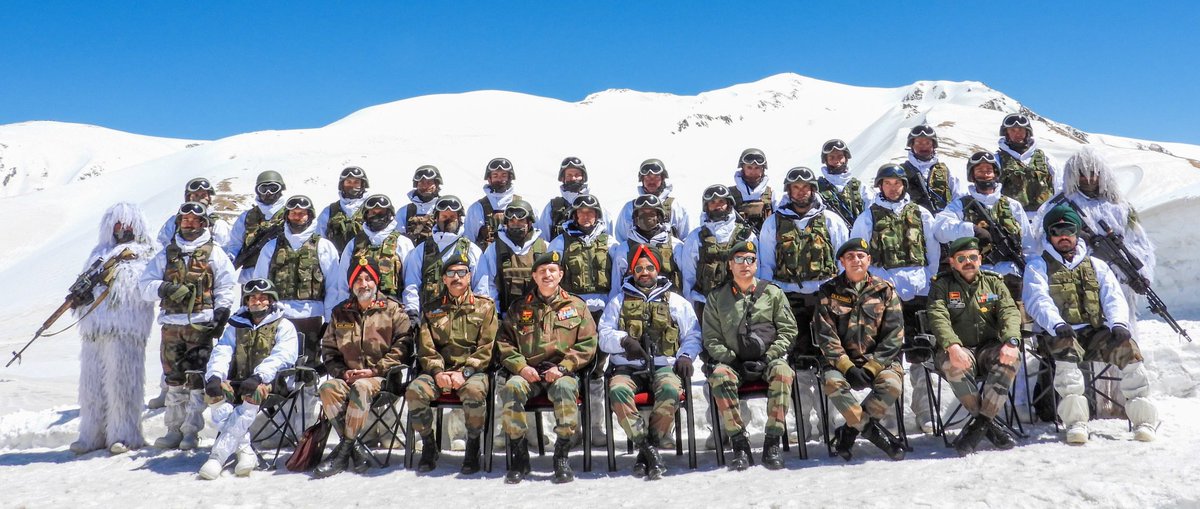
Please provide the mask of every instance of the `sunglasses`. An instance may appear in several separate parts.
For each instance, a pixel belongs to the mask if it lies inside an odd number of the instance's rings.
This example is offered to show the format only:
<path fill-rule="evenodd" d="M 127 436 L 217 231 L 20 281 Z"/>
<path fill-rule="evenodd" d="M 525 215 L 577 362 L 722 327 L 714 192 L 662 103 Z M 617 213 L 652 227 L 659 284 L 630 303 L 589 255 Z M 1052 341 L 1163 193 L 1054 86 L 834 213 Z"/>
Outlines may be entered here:
<path fill-rule="evenodd" d="M 195 179 L 187 183 L 186 188 L 189 192 L 194 192 L 203 190 L 206 191 L 213 191 L 213 188 L 210 182 L 206 179 Z"/>
<path fill-rule="evenodd" d="M 968 261 L 975 262 L 977 263 L 980 259 L 980 256 L 977 254 L 973 254 L 969 255 L 959 255 L 955 256 L 955 260 L 959 263 L 964 263 Z"/>
<path fill-rule="evenodd" d="M 512 167 L 512 163 L 508 159 L 504 158 L 496 158 L 488 163 L 487 167 L 488 171 L 497 170 L 511 171 Z"/>
<path fill-rule="evenodd" d="M 986 162 L 992 164 L 994 167 L 997 163 L 995 156 L 989 152 L 979 152 L 971 156 L 968 162 L 969 166 L 974 166 L 981 163 Z"/>
<path fill-rule="evenodd" d="M 935 137 L 936 133 L 932 127 L 927 125 L 921 125 L 913 128 L 910 132 L 910 137 Z"/>
<path fill-rule="evenodd" d="M 207 209 L 203 204 L 196 202 L 188 202 L 180 206 L 179 214 L 190 214 L 202 216 L 207 215 Z"/>
<path fill-rule="evenodd" d="M 265 182 L 255 187 L 257 194 L 270 195 L 277 194 L 282 191 L 282 185 L 278 183 L 274 182 Z"/>
<path fill-rule="evenodd" d="M 1002 126 L 1006 128 L 1013 127 L 1030 127 L 1030 121 L 1028 117 L 1024 115 L 1011 115 L 1003 119 Z"/>
<path fill-rule="evenodd" d="M 365 179 L 366 177 L 365 171 L 359 167 L 347 167 L 341 171 L 340 177 L 341 179 L 352 178 Z"/>
<path fill-rule="evenodd" d="M 757 263 L 757 257 L 752 255 L 741 255 L 732 257 L 735 264 L 747 265 L 751 265 Z"/>
<path fill-rule="evenodd" d="M 430 168 L 421 168 L 416 171 L 414 175 L 414 180 L 435 180 L 438 178 L 437 171 Z"/>
<path fill-rule="evenodd" d="M 1080 229 L 1078 226 L 1069 223 L 1067 224 L 1054 225 L 1048 228 L 1047 232 L 1051 237 L 1072 236 L 1077 235 Z"/>
<path fill-rule="evenodd" d="M 564 170 L 569 168 L 586 169 L 580 158 L 576 157 L 568 157 L 563 160 L 560 166 L 560 170 Z"/>
<path fill-rule="evenodd" d="M 387 196 L 377 195 L 367 199 L 364 205 L 367 209 L 380 208 L 390 208 L 393 204 Z"/>
<path fill-rule="evenodd" d="M 470 273 L 470 269 L 451 269 L 446 271 L 444 275 L 451 278 L 461 278 L 465 277 Z"/>
<path fill-rule="evenodd" d="M 444 199 L 437 202 L 433 208 L 437 211 L 446 211 L 463 212 L 463 206 L 459 201 L 450 199 Z"/>
<path fill-rule="evenodd" d="M 731 197 L 731 192 L 726 186 L 720 185 L 714 185 L 716 186 L 711 186 L 704 191 L 703 196 L 703 200 L 706 202 L 721 198 L 727 198 Z"/>
<path fill-rule="evenodd" d="M 663 174 L 665 170 L 661 164 L 655 163 L 649 163 L 642 165 L 639 169 L 639 176 L 654 175 L 658 175 Z"/>
<path fill-rule="evenodd" d="M 505 210 L 504 215 L 505 220 L 510 220 L 515 219 L 522 220 L 530 218 L 530 212 L 522 208 L 509 208 Z"/>
<path fill-rule="evenodd" d="M 845 143 L 841 140 L 832 140 L 823 145 L 822 150 L 822 154 L 825 155 L 830 153 L 835 150 L 846 152 L 847 151 L 847 147 Z"/>
<path fill-rule="evenodd" d="M 641 274 L 654 272 L 657 270 L 652 266 L 635 266 L 632 271 L 637 274 Z"/>
<path fill-rule="evenodd" d="M 749 153 L 741 158 L 741 163 L 744 165 L 755 165 L 762 166 L 766 164 L 766 160 L 765 155 L 757 153 Z"/>
<path fill-rule="evenodd" d="M 252 279 L 244 284 L 242 288 L 243 293 L 264 292 L 270 290 L 272 286 L 269 280 L 263 279 Z"/>
<path fill-rule="evenodd" d="M 308 209 L 313 208 L 313 204 L 311 200 L 306 197 L 300 196 L 291 198 L 285 203 L 285 208 L 289 210 L 300 209 Z"/>

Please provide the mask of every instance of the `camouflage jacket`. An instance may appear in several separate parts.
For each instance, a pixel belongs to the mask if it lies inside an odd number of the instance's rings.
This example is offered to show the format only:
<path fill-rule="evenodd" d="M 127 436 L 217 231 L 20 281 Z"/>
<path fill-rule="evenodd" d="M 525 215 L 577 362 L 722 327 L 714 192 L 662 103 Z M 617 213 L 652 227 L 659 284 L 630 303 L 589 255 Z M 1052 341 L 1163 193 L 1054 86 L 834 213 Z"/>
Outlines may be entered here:
<path fill-rule="evenodd" d="M 851 367 L 863 367 L 874 376 L 898 359 L 904 339 L 904 326 L 900 300 L 893 285 L 880 277 L 872 275 L 858 284 L 849 283 L 844 272 L 821 285 L 819 291 L 820 303 L 813 318 L 813 328 L 818 336 L 818 343 L 828 363 L 844 373 Z"/>
<path fill-rule="evenodd" d="M 980 271 L 974 282 L 968 284 L 956 271 L 941 272 L 933 278 L 929 295 L 928 316 L 929 327 L 936 338 L 938 347 L 944 349 L 953 344 L 974 347 L 990 342 L 1020 337 L 1021 315 L 1001 276 L 991 271 Z"/>
<path fill-rule="evenodd" d="M 432 375 L 446 370 L 459 371 L 468 368 L 480 373 L 490 367 L 498 324 L 497 312 L 494 301 L 486 297 L 472 294 L 468 292 L 457 301 L 445 293 L 437 306 L 424 313 L 424 319 L 420 328 L 417 342 L 418 356 L 423 372 Z"/>
<path fill-rule="evenodd" d="M 402 365 L 412 352 L 412 332 L 408 317 L 400 303 L 390 298 L 375 301 L 366 311 L 361 310 L 356 300 L 351 297 L 336 306 L 322 341 L 322 354 L 326 371 L 332 377 L 341 378 L 345 371 L 351 369 L 372 369 L 376 376 L 385 376 L 390 369 Z"/>
<path fill-rule="evenodd" d="M 514 374 L 529 366 L 537 368 L 548 363 L 558 365 L 567 371 L 574 372 L 592 361 L 598 347 L 598 337 L 597 326 L 585 303 L 579 298 L 560 289 L 548 299 L 543 299 L 536 289 L 523 299 L 516 302 L 507 311 L 497 336 L 500 360 L 504 367 Z"/>
<path fill-rule="evenodd" d="M 715 361 L 727 364 L 735 362 L 738 356 L 738 334 L 753 293 L 744 293 L 731 281 L 711 292 L 707 297 L 702 319 L 702 341 L 704 350 Z M 752 306 L 749 324 L 773 322 L 776 332 L 774 340 L 767 349 L 766 355 L 767 361 L 783 358 L 788 352 L 798 332 L 796 321 L 784 292 L 777 286 L 765 280 L 755 279 L 755 285 L 768 285 Z"/>

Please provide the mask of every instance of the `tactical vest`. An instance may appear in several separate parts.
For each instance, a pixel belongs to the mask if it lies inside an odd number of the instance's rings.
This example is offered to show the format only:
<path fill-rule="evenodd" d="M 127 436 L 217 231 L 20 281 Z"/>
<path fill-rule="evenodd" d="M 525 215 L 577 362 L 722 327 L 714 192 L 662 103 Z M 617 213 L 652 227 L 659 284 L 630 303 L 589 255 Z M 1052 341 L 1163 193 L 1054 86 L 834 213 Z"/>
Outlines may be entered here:
<path fill-rule="evenodd" d="M 759 199 L 746 201 L 742 195 L 740 188 L 734 186 L 732 190 L 737 206 L 736 210 L 749 225 L 757 232 L 761 231 L 762 224 L 765 220 L 773 211 L 773 190 L 768 186 Z"/>
<path fill-rule="evenodd" d="M 1002 195 L 1010 197 L 1021 203 L 1026 211 L 1035 211 L 1053 195 L 1053 176 L 1050 171 L 1045 155 L 1040 149 L 1036 149 L 1033 154 L 1028 165 L 1015 158 L 1004 150 L 999 151 L 1001 169 L 1000 177 Z"/>
<path fill-rule="evenodd" d="M 1048 253 L 1043 252 L 1042 256 L 1047 265 L 1047 277 L 1049 281 L 1049 293 L 1064 320 L 1069 324 L 1088 324 L 1095 328 L 1103 328 L 1106 322 L 1100 299 L 1100 283 L 1090 256 L 1073 269 L 1069 269 Z"/>
<path fill-rule="evenodd" d="M 385 239 L 380 246 L 372 246 L 370 240 L 364 230 L 355 237 L 352 262 L 364 257 L 374 257 L 379 263 L 379 281 L 378 290 L 391 297 L 399 298 L 403 287 L 403 258 L 396 250 L 396 243 L 401 234 L 395 231 L 391 232 Z"/>
<path fill-rule="evenodd" d="M 823 176 L 818 178 L 818 192 L 824 204 L 839 215 L 848 225 L 852 225 L 857 217 L 861 214 L 865 206 L 861 191 L 861 181 L 856 178 L 851 178 L 840 192 L 834 184 Z"/>
<path fill-rule="evenodd" d="M 551 199 L 550 210 L 550 223 L 549 227 L 548 238 L 554 239 L 565 231 L 564 224 L 571 219 L 572 205 L 564 198 L 559 196 Z"/>
<path fill-rule="evenodd" d="M 659 275 L 667 278 L 671 283 L 674 289 L 682 289 L 681 272 L 675 264 L 673 258 L 672 244 L 668 243 L 656 246 L 645 244 L 653 253 L 658 260 L 659 264 Z M 642 244 L 632 240 L 627 241 L 628 248 L 626 256 L 628 261 Z M 626 266 L 626 275 L 632 274 Z"/>
<path fill-rule="evenodd" d="M 1015 240 L 1016 244 L 1020 246 L 1022 239 L 1021 226 L 1013 214 L 1010 203 L 1002 197 L 991 210 L 994 218 L 999 222 L 1000 229 L 1011 238 Z M 986 227 L 986 222 L 982 216 L 974 211 L 968 200 L 976 200 L 971 196 L 967 196 L 962 199 L 964 204 L 963 211 L 963 220 L 969 223 Z M 981 247 L 981 253 L 989 264 L 994 264 L 1004 261 L 1016 261 L 999 259 L 991 244 Z"/>
<path fill-rule="evenodd" d="M 930 192 L 940 198 L 935 206 L 934 198 L 926 195 L 924 188 L 917 179 L 922 179 L 920 171 L 910 162 L 905 161 L 904 166 L 908 177 L 907 190 L 913 202 L 923 205 L 928 205 L 927 208 L 934 213 L 944 209 L 953 199 L 953 192 L 951 188 L 948 168 L 942 161 L 931 166 L 929 175 L 925 182 Z"/>
<path fill-rule="evenodd" d="M 278 324 L 282 317 L 255 329 L 248 327 L 234 327 L 236 334 L 236 340 L 232 360 L 227 379 L 232 380 L 243 380 L 254 374 L 254 368 L 269 356 L 275 344 L 275 337 Z"/>
<path fill-rule="evenodd" d="M 166 261 L 164 270 L 163 281 L 190 285 L 194 292 L 192 301 L 184 303 L 175 303 L 164 298 L 161 302 L 161 307 L 167 314 L 185 314 L 196 313 L 213 308 L 213 293 L 215 280 L 211 267 L 211 255 L 215 244 L 211 240 L 196 249 L 187 261 L 180 247 L 174 241 L 165 249 Z"/>
<path fill-rule="evenodd" d="M 414 245 L 418 245 L 432 236 L 434 219 L 431 214 L 418 215 L 418 209 L 416 203 L 411 203 L 406 207 L 405 224 L 405 236 L 409 238 Z"/>
<path fill-rule="evenodd" d="M 547 243 L 539 237 L 524 255 L 516 254 L 508 244 L 501 241 L 496 243 L 495 253 L 497 258 L 498 276 L 497 280 L 500 309 L 507 310 L 511 304 L 521 299 L 529 290 L 532 286 L 532 265 L 537 256 L 547 251 Z"/>
<path fill-rule="evenodd" d="M 504 209 L 497 210 L 492 207 L 490 199 L 486 195 L 478 200 L 481 205 L 484 215 L 484 222 L 480 227 L 476 236 L 476 243 L 481 249 L 486 249 L 488 245 L 495 241 L 495 235 L 505 223 L 504 214 Z M 522 196 L 514 194 L 512 199 L 515 201 L 522 200 Z"/>
<path fill-rule="evenodd" d="M 752 232 L 750 227 L 738 223 L 728 242 L 724 243 L 718 242 L 714 234 L 707 228 L 702 228 L 700 235 L 701 243 L 696 268 L 695 282 L 693 289 L 702 295 L 707 296 L 710 292 L 726 283 L 731 279 L 727 261 L 729 250 L 738 243 L 747 240 Z"/>
<path fill-rule="evenodd" d="M 674 197 L 669 197 L 662 201 L 665 219 L 671 227 L 672 235 L 676 237 L 680 237 L 680 233 L 675 225 L 673 221 L 672 207 L 674 201 Z M 682 232 L 685 234 L 689 232 Z"/>
<path fill-rule="evenodd" d="M 600 233 L 591 245 L 586 245 L 580 238 L 569 235 L 564 236 L 564 245 L 563 264 L 565 272 L 561 287 L 568 292 L 576 295 L 601 293 L 608 294 L 612 288 L 610 278 L 612 267 L 612 261 L 608 251 L 608 233 Z"/>
<path fill-rule="evenodd" d="M 900 210 L 900 214 L 895 214 L 889 209 L 877 204 L 871 205 L 871 210 L 874 221 L 870 245 L 870 254 L 875 262 L 888 269 L 903 267 L 922 267 L 926 265 L 924 226 L 919 206 L 915 203 L 909 203 Z"/>
<path fill-rule="evenodd" d="M 246 213 L 244 223 L 246 232 L 241 247 L 243 251 L 255 243 L 257 237 L 273 224 L 282 223 L 286 209 L 282 208 L 278 211 L 268 220 L 258 206 L 254 206 Z M 252 257 L 243 265 L 243 269 L 251 269 L 256 265 L 257 257 Z"/>
<path fill-rule="evenodd" d="M 347 215 L 339 202 L 334 202 L 329 207 L 330 211 L 326 227 L 326 238 L 333 243 L 339 254 L 343 251 L 348 243 L 363 231 L 363 217 L 365 207 L 360 206 L 358 210 L 351 216 Z"/>
<path fill-rule="evenodd" d="M 810 220 L 804 229 L 797 228 L 793 220 L 781 216 L 777 216 L 777 233 L 775 250 L 776 264 L 774 278 L 779 281 L 798 284 L 808 281 L 817 281 L 829 279 L 837 273 L 837 265 L 834 259 L 834 248 L 831 243 L 830 235 L 824 214 L 818 214 Z"/>
<path fill-rule="evenodd" d="M 644 335 L 649 335 L 655 346 L 656 354 L 671 357 L 675 356 L 679 347 L 680 333 L 679 328 L 671 316 L 669 306 L 664 293 L 663 300 L 648 302 L 639 297 L 626 293 L 619 317 L 618 329 L 626 331 L 631 338 L 640 343 Z"/>
<path fill-rule="evenodd" d="M 471 242 L 465 236 L 461 236 L 442 250 L 432 239 L 423 243 L 423 250 L 420 298 L 421 310 L 430 310 L 436 308 L 446 288 L 442 279 L 443 255 L 453 251 L 459 251 L 467 254 L 470 250 Z"/>
<path fill-rule="evenodd" d="M 325 296 L 325 276 L 321 269 L 318 251 L 320 236 L 315 233 L 301 245 L 299 249 L 293 250 L 286 238 L 282 236 L 276 240 L 276 248 L 273 254 L 269 273 L 281 300 L 323 300 Z"/>

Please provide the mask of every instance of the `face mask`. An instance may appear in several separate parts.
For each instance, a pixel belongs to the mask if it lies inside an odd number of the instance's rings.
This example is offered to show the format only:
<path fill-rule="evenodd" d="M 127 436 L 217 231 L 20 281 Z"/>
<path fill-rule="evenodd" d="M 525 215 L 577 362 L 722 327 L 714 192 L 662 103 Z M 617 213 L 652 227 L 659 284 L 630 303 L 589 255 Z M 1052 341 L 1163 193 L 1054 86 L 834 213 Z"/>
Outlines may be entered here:
<path fill-rule="evenodd" d="M 288 227 L 290 232 L 294 234 L 298 234 L 304 232 L 312 223 L 311 214 L 307 220 L 298 224 L 288 220 Z"/>
<path fill-rule="evenodd" d="M 113 237 L 116 244 L 121 244 L 128 243 L 133 241 L 135 236 L 132 230 L 121 229 L 113 233 Z"/>
<path fill-rule="evenodd" d="M 658 217 L 653 215 L 646 216 L 644 215 L 638 217 L 635 222 L 637 229 L 643 232 L 655 232 L 660 228 L 661 223 Z"/>
<path fill-rule="evenodd" d="M 714 222 L 724 222 L 730 217 L 731 213 L 731 209 L 724 209 L 724 210 L 713 212 L 711 211 L 706 213 L 709 221 Z"/>
<path fill-rule="evenodd" d="M 841 174 L 845 173 L 848 169 L 848 165 L 844 163 L 836 167 L 826 166 L 826 167 L 830 174 Z"/>
<path fill-rule="evenodd" d="M 443 221 L 438 224 L 439 231 L 449 233 L 457 233 L 461 225 L 461 224 L 457 218 L 456 218 Z"/>
<path fill-rule="evenodd" d="M 359 199 L 363 197 L 365 189 L 361 187 L 358 187 L 347 190 L 343 188 L 340 192 L 341 196 L 346 199 Z"/>
<path fill-rule="evenodd" d="M 376 214 L 376 215 L 366 219 L 365 223 L 372 232 L 381 232 L 391 223 L 392 219 L 391 214 Z"/>
<path fill-rule="evenodd" d="M 987 191 L 989 192 L 995 190 L 997 186 L 997 182 L 992 180 L 986 181 L 982 181 L 976 180 L 975 185 L 976 189 L 980 191 Z"/>
<path fill-rule="evenodd" d="M 494 193 L 503 193 L 508 191 L 511 187 L 511 181 L 500 184 L 488 184 L 489 189 Z"/>
<path fill-rule="evenodd" d="M 282 193 L 271 193 L 269 194 L 259 194 L 258 200 L 264 204 L 268 205 L 272 205 L 276 203 L 282 197 Z"/>
<path fill-rule="evenodd" d="M 506 229 L 508 236 L 513 242 L 514 244 L 523 245 L 527 239 L 529 231 L 528 227 L 521 226 L 516 228 L 510 227 Z"/>
<path fill-rule="evenodd" d="M 562 184 L 562 189 L 567 192 L 578 193 L 583 190 L 583 189 L 586 184 L 584 181 L 575 181 Z"/>

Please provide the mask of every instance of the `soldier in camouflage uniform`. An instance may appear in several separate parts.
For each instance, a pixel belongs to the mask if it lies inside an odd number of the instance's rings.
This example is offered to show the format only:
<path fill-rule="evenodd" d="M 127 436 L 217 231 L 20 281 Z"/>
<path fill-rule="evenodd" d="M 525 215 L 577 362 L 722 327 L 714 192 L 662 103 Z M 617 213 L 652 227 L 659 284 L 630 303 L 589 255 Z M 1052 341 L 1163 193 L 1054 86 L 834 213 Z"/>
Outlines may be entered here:
<path fill-rule="evenodd" d="M 411 324 L 400 303 L 379 291 L 380 265 L 371 258 L 359 258 L 348 274 L 352 296 L 336 306 L 322 341 L 325 370 L 330 379 L 322 383 L 318 389 L 324 416 L 332 421 L 334 429 L 342 438 L 324 462 L 317 466 L 314 475 L 319 478 L 331 476 L 343 471 L 352 464 L 354 472 L 363 473 L 370 468 L 369 452 L 354 440 L 367 421 L 372 403 L 389 371 L 408 363 L 413 350 Z"/>
<path fill-rule="evenodd" d="M 1023 206 L 1025 211 L 1031 213 L 1035 211 L 1063 188 L 1063 178 L 1059 171 L 1052 165 L 1044 152 L 1038 147 L 1033 135 L 1031 120 L 1026 114 L 1016 113 L 1005 116 L 999 129 L 1000 136 L 997 157 L 999 164 L 1003 194 L 1016 200 Z"/>
<path fill-rule="evenodd" d="M 954 200 L 964 195 L 965 191 L 956 177 L 951 174 L 947 165 L 938 161 L 936 150 L 938 146 L 938 136 L 931 126 L 922 124 L 911 129 L 907 138 L 907 159 L 902 166 L 906 173 L 908 193 L 913 202 L 925 208 L 932 214 L 938 213 Z"/>
<path fill-rule="evenodd" d="M 433 209 L 439 197 L 443 180 L 438 168 L 432 165 L 422 165 L 415 170 L 412 181 L 413 189 L 408 192 L 409 204 L 398 210 L 396 219 L 400 229 L 410 240 L 414 245 L 418 245 L 432 235 L 434 218 Z"/>
<path fill-rule="evenodd" d="M 533 288 L 532 275 L 532 265 L 537 256 L 548 251 L 548 242 L 542 238 L 542 232 L 533 226 L 537 221 L 530 204 L 523 200 L 513 200 L 505 211 L 505 228 L 498 233 L 495 240 L 484 252 L 478 268 L 481 284 L 486 286 L 488 295 L 498 303 L 498 309 L 505 310 L 513 303 L 523 298 Z"/>
<path fill-rule="evenodd" d="M 767 168 L 767 162 L 765 154 L 762 150 L 755 148 L 747 148 L 741 154 L 737 164 L 738 170 L 734 175 L 734 185 L 731 190 L 736 210 L 741 217 L 756 233 L 760 231 L 765 220 L 773 214 L 774 202 L 773 190 L 768 184 L 768 180 L 765 175 Z M 679 234 L 686 236 L 686 231 Z"/>
<path fill-rule="evenodd" d="M 255 194 L 255 206 L 239 215 L 233 226 L 229 243 L 225 247 L 228 255 L 234 260 L 235 268 L 240 268 L 239 283 L 245 283 L 254 277 L 254 270 L 262 248 L 262 237 L 275 235 L 283 227 L 285 211 L 281 192 L 287 188 L 279 172 L 269 170 L 260 173 L 256 179 Z"/>
<path fill-rule="evenodd" d="M 702 336 L 704 350 L 713 364 L 708 379 L 725 434 L 730 437 L 734 455 L 728 466 L 734 470 L 745 470 L 753 463 L 746 427 L 739 408 L 738 388 L 746 383 L 761 380 L 768 383 L 767 417 L 762 456 L 763 465 L 770 469 L 781 469 L 784 465 L 780 449 L 784 433 L 784 422 L 791 405 L 791 389 L 795 374 L 787 361 L 787 355 L 796 339 L 797 326 L 783 291 L 768 281 L 756 278 L 758 247 L 754 242 L 742 242 L 731 248 L 728 262 L 732 279 L 709 294 L 703 315 Z"/>
<path fill-rule="evenodd" d="M 671 195 L 673 187 L 668 181 L 669 175 L 663 162 L 658 159 L 647 159 L 639 165 L 638 176 L 639 185 L 637 191 L 638 196 L 647 195 L 655 195 L 662 202 L 670 228 L 671 235 L 678 238 L 685 236 L 690 232 L 690 221 L 686 208 L 681 204 L 674 204 L 675 199 Z M 618 241 L 624 242 L 629 232 L 633 231 L 635 198 L 626 203 L 616 218 L 614 231 Z"/>
<path fill-rule="evenodd" d="M 445 290 L 437 307 L 425 311 L 417 337 L 417 353 L 421 374 L 409 384 L 406 394 L 413 430 L 423 441 L 422 453 L 418 466 L 418 472 L 428 472 L 436 468 L 439 451 L 433 427 L 434 415 L 429 403 L 443 394 L 454 392 L 459 398 L 465 410 L 467 434 L 466 451 L 460 473 L 468 475 L 479 471 L 481 435 L 485 424 L 488 387 L 488 373 L 498 326 L 497 311 L 493 300 L 470 293 L 471 267 L 467 254 L 459 252 L 452 256 L 444 265 L 442 271 Z"/>
<path fill-rule="evenodd" d="M 1066 441 L 1072 444 L 1084 444 L 1088 439 L 1089 406 L 1084 396 L 1085 382 L 1078 362 L 1103 362 L 1111 364 L 1120 370 L 1120 392 L 1126 400 L 1125 411 L 1134 429 L 1134 439 L 1141 441 L 1154 441 L 1158 417 L 1156 407 L 1148 398 L 1149 382 L 1142 355 L 1126 321 L 1130 316 L 1118 279 L 1108 264 L 1092 255 L 1086 243 L 1078 241 L 1078 235 L 1084 220 L 1071 208 L 1063 203 L 1044 215 L 1043 226 L 1047 240 L 1043 241 L 1040 256 L 1030 258 L 1025 272 L 1024 295 L 1026 309 L 1037 325 L 1054 336 L 1046 337 L 1048 350 L 1055 361 L 1054 386 L 1061 398 L 1056 411 L 1066 427 Z"/>
<path fill-rule="evenodd" d="M 565 231 L 565 226 L 572 218 L 575 199 L 580 196 L 590 194 L 588 184 L 588 172 L 585 165 L 579 157 L 565 157 L 560 166 L 558 177 L 561 195 L 553 198 L 547 203 L 537 221 L 536 226 L 545 241 L 550 242 Z M 604 225 L 606 234 L 612 237 L 614 221 L 606 221 Z M 606 211 L 602 211 L 601 217 L 613 217 Z"/>
<path fill-rule="evenodd" d="M 539 256 L 534 262 L 533 271 L 536 290 L 512 305 L 506 314 L 497 337 L 501 364 L 510 375 L 500 391 L 503 410 L 501 421 L 508 440 L 510 467 L 506 475 L 506 483 L 520 483 L 530 471 L 528 449 L 525 404 L 530 397 L 544 393 L 554 405 L 557 439 L 554 449 L 554 483 L 563 483 L 575 480 L 568 459 L 572 436 L 579 421 L 577 399 L 580 390 L 576 372 L 592 363 L 597 347 L 597 333 L 596 324 L 583 301 L 559 287 L 563 277 L 562 254 L 555 250 Z"/>
<path fill-rule="evenodd" d="M 317 233 L 332 242 L 339 254 L 347 244 L 362 232 L 364 217 L 362 206 L 365 199 L 365 193 L 369 186 L 369 180 L 364 170 L 359 167 L 347 167 L 341 171 L 338 182 L 339 200 L 328 205 L 321 213 L 317 220 Z"/>
<path fill-rule="evenodd" d="M 702 202 L 703 220 L 700 226 L 692 231 L 685 240 L 678 259 L 682 276 L 683 287 L 676 290 L 694 304 L 696 316 L 702 316 L 707 294 L 728 282 L 731 276 L 728 267 L 728 250 L 743 241 L 758 242 L 758 236 L 752 228 L 740 221 L 734 210 L 735 201 L 729 187 L 717 184 L 705 189 Z"/>
<path fill-rule="evenodd" d="M 658 437 L 670 436 L 682 392 L 690 383 L 693 370 L 693 360 L 699 355 L 701 347 L 699 323 L 688 301 L 671 289 L 666 278 L 659 276 L 660 263 L 653 251 L 645 246 L 639 246 L 633 254 L 629 274 L 623 281 L 622 292 L 609 302 L 599 323 L 600 349 L 610 355 L 612 374 L 608 388 L 612 408 L 620 425 L 639 451 L 633 470 L 635 477 L 645 476 L 648 480 L 659 479 L 666 470 L 655 446 L 660 443 Z M 636 393 L 650 391 L 654 407 L 650 417 L 649 430 L 634 401 Z"/>
<path fill-rule="evenodd" d="M 838 214 L 847 225 L 853 224 L 871 198 L 869 186 L 863 186 L 861 181 L 849 173 L 848 162 L 852 155 L 845 142 L 839 139 L 831 139 L 823 144 L 821 152 L 822 174 L 818 179 L 818 190 L 824 204 Z"/>
<path fill-rule="evenodd" d="M 950 243 L 949 254 L 950 270 L 933 277 L 927 321 L 936 340 L 935 364 L 940 375 L 948 381 L 955 396 L 972 417 L 954 443 L 957 452 L 964 456 L 973 453 L 980 439 L 985 436 L 999 449 L 1010 449 L 1015 445 L 1012 437 L 994 420 L 1007 402 L 1016 373 L 1021 340 L 1020 329 L 1021 315 L 1002 277 L 997 273 L 980 269 L 983 258 L 976 237 L 963 237 Z M 982 389 L 976 386 L 977 375 L 985 377 Z"/>
<path fill-rule="evenodd" d="M 229 319 L 229 325 L 211 353 L 205 374 L 205 401 L 209 406 L 211 419 L 219 432 L 208 459 L 199 472 L 201 478 L 210 480 L 218 478 L 226 460 L 236 452 L 237 462 L 234 471 L 237 476 L 247 476 L 258 465 L 258 457 L 251 445 L 250 428 L 279 371 L 293 366 L 298 358 L 297 332 L 278 305 L 279 297 L 270 281 L 265 279 L 252 279 L 242 287 L 243 307 Z"/>
<path fill-rule="evenodd" d="M 511 162 L 505 158 L 495 158 L 490 161 L 485 169 L 484 178 L 487 183 L 483 186 L 484 196 L 470 206 L 466 213 L 465 223 L 465 235 L 483 251 L 493 242 L 498 231 L 502 229 L 504 221 L 504 211 L 513 200 L 522 200 L 521 196 L 515 193 L 512 183 L 515 179 L 515 170 Z"/>
<path fill-rule="evenodd" d="M 667 219 L 667 212 L 662 201 L 656 195 L 643 195 L 634 200 L 632 229 L 626 232 L 625 240 L 612 248 L 612 270 L 611 281 L 620 282 L 627 276 L 630 266 L 628 262 L 629 255 L 643 244 L 655 252 L 655 256 L 661 263 L 660 276 L 666 277 L 675 289 L 682 288 L 682 274 L 679 268 L 679 253 L 684 243 L 671 233 Z M 621 292 L 615 283 L 610 292 L 610 299 Z"/>
<path fill-rule="evenodd" d="M 179 208 L 174 237 L 150 262 L 139 281 L 142 298 L 147 301 L 161 300 L 158 321 L 162 325 L 160 355 L 167 387 L 165 421 L 167 434 L 155 442 L 155 447 L 162 449 L 176 448 L 194 449 L 198 441 L 197 435 L 204 425 L 202 380 L 188 381 L 185 371 L 205 369 L 212 346 L 212 339 L 221 333 L 236 301 L 236 284 L 233 266 L 223 249 L 217 245 L 208 229 L 211 223 L 207 207 L 199 202 L 186 202 Z"/>
<path fill-rule="evenodd" d="M 377 260 L 380 270 L 379 292 L 399 300 L 405 287 L 405 268 L 406 259 L 415 249 L 410 240 L 399 230 L 395 217 L 395 206 L 387 195 L 376 194 L 367 198 L 362 207 L 364 214 L 364 224 L 362 229 L 346 246 L 340 255 L 340 272 L 346 274 L 355 267 L 360 259 L 367 257 Z M 350 295 L 349 283 L 339 278 L 338 295 L 344 297 Z"/>
<path fill-rule="evenodd" d="M 868 243 L 860 238 L 852 238 L 839 248 L 837 256 L 845 269 L 838 275 L 820 286 L 821 301 L 812 320 L 825 361 L 823 376 L 825 394 L 847 421 L 834 432 L 836 452 L 847 461 L 852 457 L 851 449 L 860 433 L 894 460 L 904 459 L 905 450 L 898 440 L 880 423 L 902 392 L 903 372 L 899 359 L 904 332 L 900 300 L 893 285 L 885 279 L 869 273 L 872 257 Z M 851 391 L 868 389 L 872 392 L 860 402 Z"/>

